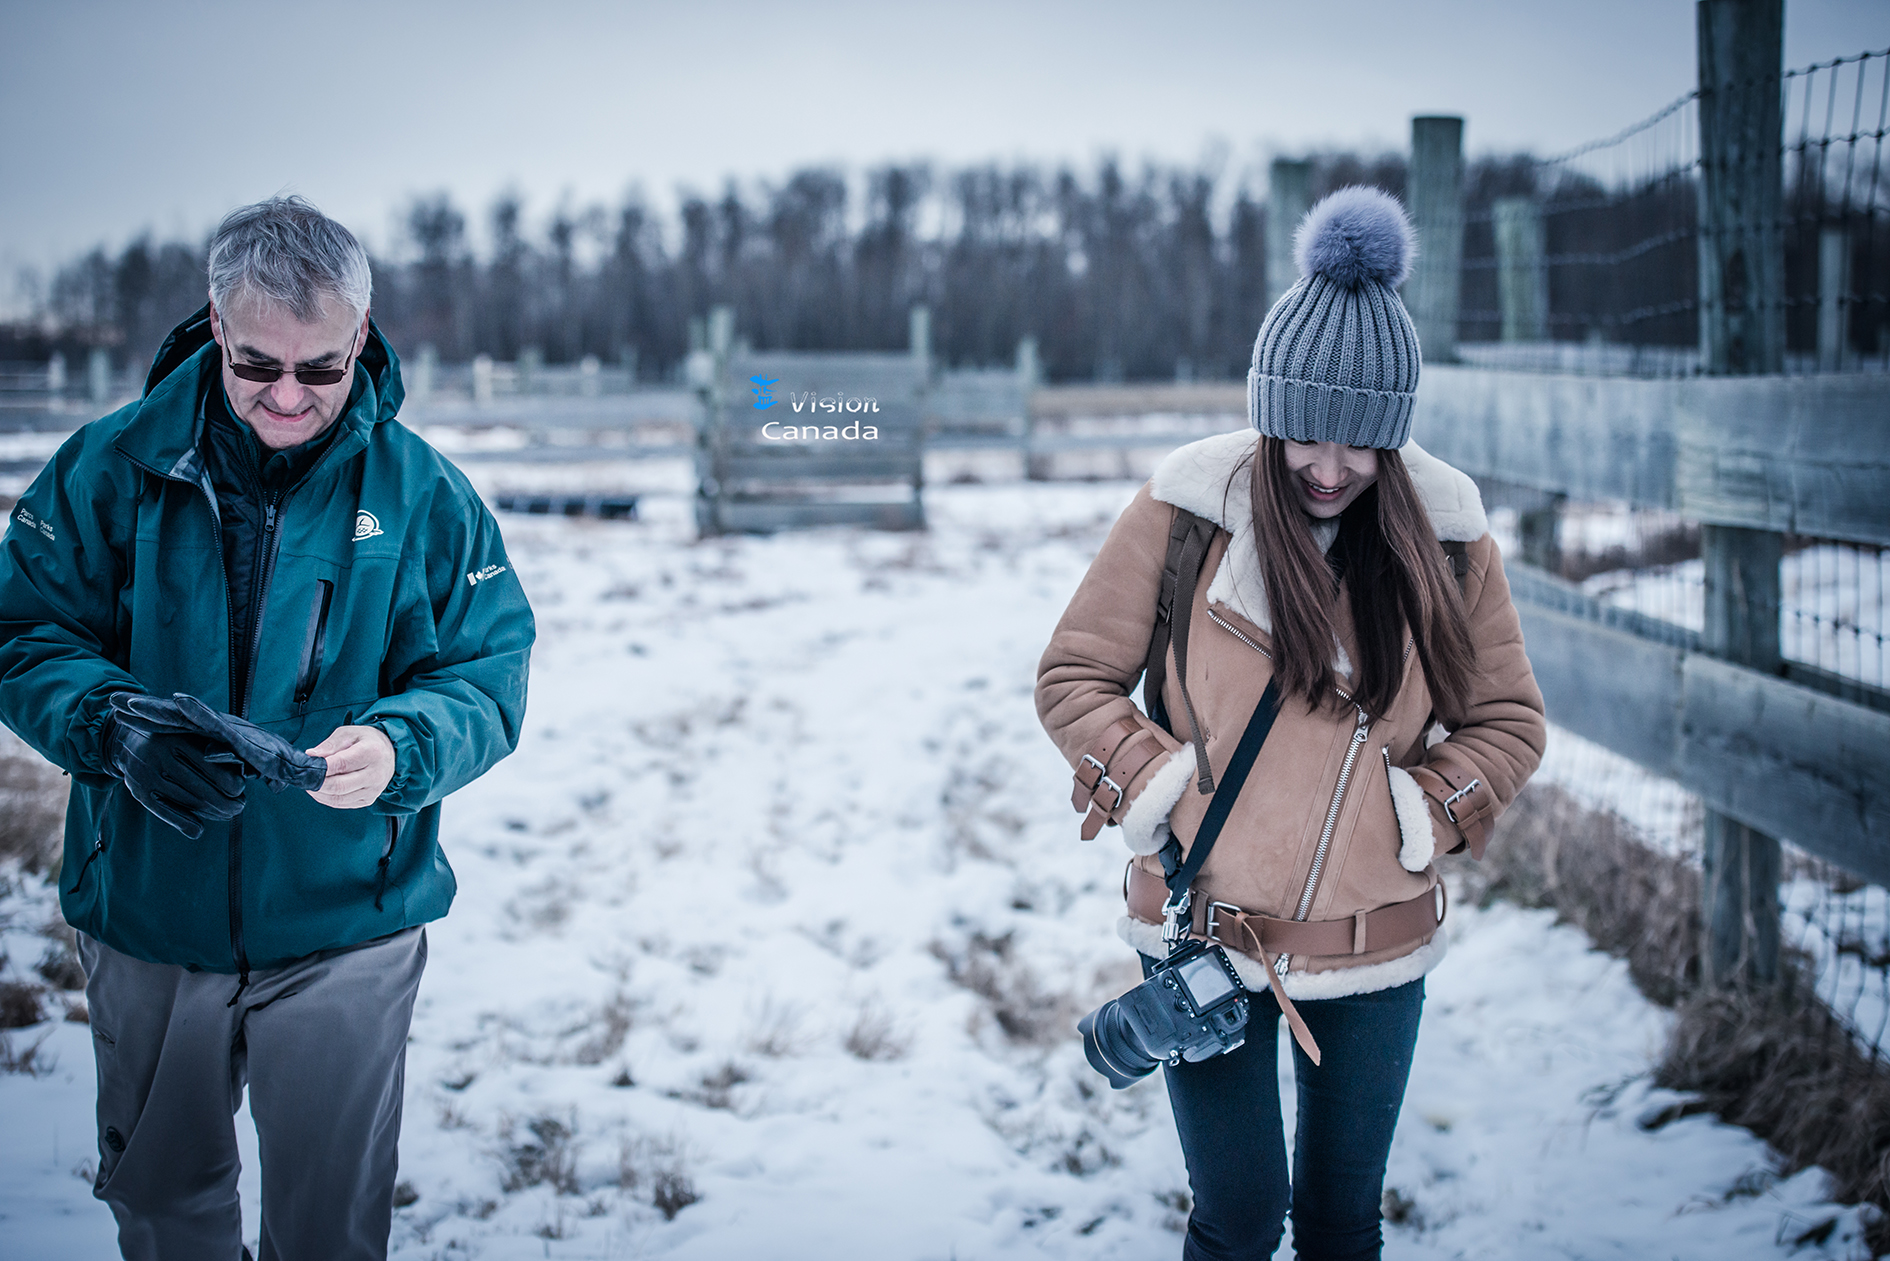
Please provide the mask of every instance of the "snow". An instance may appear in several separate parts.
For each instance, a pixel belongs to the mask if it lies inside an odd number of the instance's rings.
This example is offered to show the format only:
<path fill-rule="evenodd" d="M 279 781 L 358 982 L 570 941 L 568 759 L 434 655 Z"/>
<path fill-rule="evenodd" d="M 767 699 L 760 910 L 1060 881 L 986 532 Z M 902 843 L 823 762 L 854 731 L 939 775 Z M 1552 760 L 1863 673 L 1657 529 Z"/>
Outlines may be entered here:
<path fill-rule="evenodd" d="M 429 927 L 430 957 L 410 1041 L 401 1175 L 418 1197 L 396 1213 L 395 1258 L 1147 1257 L 1179 1253 L 1186 1175 L 1159 1081 L 1114 1094 L 1087 1067 L 1071 1030 L 1076 1014 L 1132 983 L 1135 960 L 1113 934 L 1124 854 L 1111 838 L 1080 844 L 1063 762 L 1039 729 L 1030 699 L 1035 659 L 1132 483 L 935 487 L 926 494 L 933 530 L 913 536 L 838 530 L 695 543 L 684 497 L 652 496 L 639 523 L 506 516 L 507 543 L 540 620 L 530 710 L 519 753 L 449 802 L 442 831 L 461 884 L 451 916 Z M 1387 1182 L 1412 1209 L 1387 1231 L 1387 1257 L 1843 1257 L 1858 1254 L 1858 1212 L 1827 1204 L 1819 1171 L 1777 1180 L 1762 1142 L 1700 1115 L 1647 1132 L 1638 1120 L 1678 1098 L 1648 1083 L 1671 1016 L 1638 996 L 1624 970 L 1544 912 L 1458 906 L 1450 914 L 1451 954 L 1430 979 L 1426 1013 Z M 111 1215 L 89 1197 L 92 1079 L 85 1026 L 58 1022 L 10 1034 L 14 1049 L 43 1036 L 50 1073 L 0 1075 L 0 1234 L 10 1258 L 111 1255 Z M 36 880 L 14 880 L 0 900 L 0 944 L 22 975 L 37 958 L 56 893 Z M 576 486 L 593 473 L 477 466 L 482 488 L 531 476 Z M 660 1190 L 699 1194 L 669 1219 L 651 1203 Z M 256 1236 L 253 1146 L 246 1155 L 246 1233 Z M 1794 1249 L 1792 1239 L 1833 1218 L 1826 1242 Z"/>

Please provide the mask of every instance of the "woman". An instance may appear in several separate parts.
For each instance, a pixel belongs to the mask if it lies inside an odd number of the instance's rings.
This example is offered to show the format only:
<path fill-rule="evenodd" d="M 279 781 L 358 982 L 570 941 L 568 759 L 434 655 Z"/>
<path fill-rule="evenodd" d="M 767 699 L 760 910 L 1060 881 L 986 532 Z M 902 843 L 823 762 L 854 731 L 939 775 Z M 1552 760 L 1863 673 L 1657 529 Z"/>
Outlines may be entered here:
<path fill-rule="evenodd" d="M 1121 935 L 1145 956 L 1144 971 L 1166 955 L 1164 910 L 1173 940 L 1217 939 L 1247 988 L 1251 1015 L 1242 1047 L 1195 1062 L 1170 1062 L 1166 1076 L 1194 1195 L 1184 1258 L 1271 1257 L 1290 1209 L 1298 1257 L 1377 1257 L 1385 1165 L 1412 1058 L 1426 974 L 1445 954 L 1435 854 L 1482 851 L 1492 822 L 1539 763 L 1546 728 L 1502 566 L 1473 482 L 1407 441 L 1420 361 L 1414 328 L 1396 293 L 1415 243 L 1402 207 L 1375 189 L 1347 188 L 1320 202 L 1299 228 L 1296 253 L 1302 280 L 1271 309 L 1257 338 L 1247 392 L 1252 431 L 1211 437 L 1170 454 L 1118 521 L 1066 611 L 1038 668 L 1038 715 L 1076 771 L 1086 833 L 1117 823 L 1132 858 Z M 1188 512 L 1213 526 L 1191 599 L 1175 609 L 1159 700 L 1172 732 L 1138 709 L 1129 695 L 1149 651 L 1172 530 Z M 1189 890 L 1164 885 L 1182 867 L 1270 681 L 1278 712 Z M 1296 1149 L 1289 1181 L 1277 1087 L 1277 1026 L 1283 1014 L 1294 1031 L 1298 1101 Z"/>

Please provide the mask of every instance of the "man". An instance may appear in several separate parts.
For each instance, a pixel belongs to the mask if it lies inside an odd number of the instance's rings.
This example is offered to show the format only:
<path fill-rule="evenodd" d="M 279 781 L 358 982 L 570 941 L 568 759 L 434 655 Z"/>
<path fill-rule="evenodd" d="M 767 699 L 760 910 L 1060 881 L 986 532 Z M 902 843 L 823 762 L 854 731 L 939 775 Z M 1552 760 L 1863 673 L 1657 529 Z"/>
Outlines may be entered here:
<path fill-rule="evenodd" d="M 438 839 L 440 801 L 514 749 L 524 708 L 533 620 L 493 520 L 460 472 L 395 419 L 403 396 L 397 360 L 369 316 L 369 262 L 353 236 L 297 197 L 244 206 L 224 219 L 209 250 L 209 305 L 175 329 L 158 354 L 141 399 L 75 433 L 20 500 L 0 547 L 0 719 L 73 777 L 61 888 L 63 915 L 79 931 L 98 1070 L 99 1196 L 113 1208 L 126 1258 L 237 1258 L 242 1251 L 233 1116 L 245 1084 L 260 1134 L 263 1184 L 261 1258 L 384 1258 L 391 1221 L 406 1037 L 426 950 L 423 924 L 446 913 L 456 886 Z"/>

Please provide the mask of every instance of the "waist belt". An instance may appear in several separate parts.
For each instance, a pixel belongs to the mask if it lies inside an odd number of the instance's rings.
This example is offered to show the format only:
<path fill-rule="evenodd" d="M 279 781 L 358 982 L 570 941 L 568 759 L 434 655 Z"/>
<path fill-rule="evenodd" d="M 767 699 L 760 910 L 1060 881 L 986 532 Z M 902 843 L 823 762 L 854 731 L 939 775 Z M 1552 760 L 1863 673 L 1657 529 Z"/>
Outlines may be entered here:
<path fill-rule="evenodd" d="M 1279 919 L 1245 911 L 1231 904 L 1197 899 L 1192 906 L 1191 934 L 1254 954 L 1309 956 L 1348 956 L 1389 949 L 1417 942 L 1434 933 L 1444 920 L 1448 896 L 1441 881 L 1430 890 L 1416 897 L 1344 919 L 1313 922 Z M 1130 863 L 1125 879 L 1127 910 L 1135 919 L 1154 924 L 1161 924 L 1168 891 L 1162 878 Z"/>

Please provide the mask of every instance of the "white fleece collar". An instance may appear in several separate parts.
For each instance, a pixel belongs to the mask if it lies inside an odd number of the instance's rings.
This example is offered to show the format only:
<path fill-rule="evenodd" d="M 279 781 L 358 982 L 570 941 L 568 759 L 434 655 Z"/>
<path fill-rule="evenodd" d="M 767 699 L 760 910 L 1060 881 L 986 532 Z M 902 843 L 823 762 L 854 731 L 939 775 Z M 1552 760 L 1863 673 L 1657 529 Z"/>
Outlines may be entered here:
<path fill-rule="evenodd" d="M 1257 446 L 1258 432 L 1248 429 L 1217 435 L 1185 445 L 1164 458 L 1153 473 L 1152 497 L 1192 512 L 1228 530 L 1233 537 L 1209 585 L 1207 599 L 1231 609 L 1262 630 L 1271 633 L 1270 618 L 1254 535 L 1250 471 L 1246 466 Z M 1470 477 L 1409 442 L 1399 451 L 1439 540 L 1471 542 L 1488 533 L 1488 523 L 1476 485 Z M 1320 545 L 1329 547 L 1337 530 L 1315 532 Z"/>

